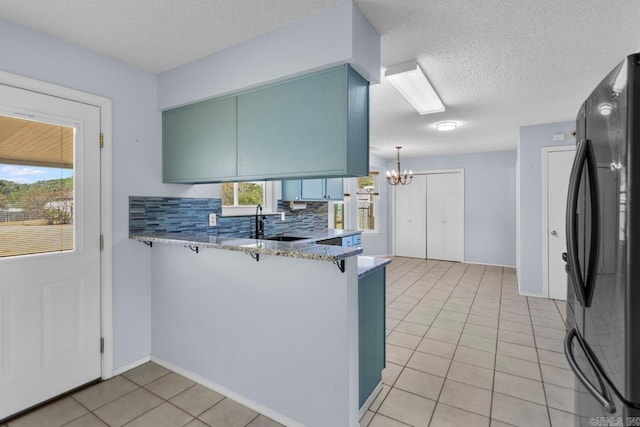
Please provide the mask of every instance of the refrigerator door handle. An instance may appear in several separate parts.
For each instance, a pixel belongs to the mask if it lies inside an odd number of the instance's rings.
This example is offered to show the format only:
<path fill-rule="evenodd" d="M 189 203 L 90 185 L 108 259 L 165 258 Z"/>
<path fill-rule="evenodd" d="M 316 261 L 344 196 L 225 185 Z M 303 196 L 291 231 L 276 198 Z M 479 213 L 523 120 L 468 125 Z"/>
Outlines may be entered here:
<path fill-rule="evenodd" d="M 597 166 L 591 140 L 585 139 L 579 144 L 570 177 L 567 205 L 566 229 L 567 233 L 567 256 L 568 262 L 566 268 L 571 277 L 577 299 L 583 307 L 589 307 L 592 299 L 597 271 L 597 267 L 599 244 L 599 200 L 597 174 Z M 591 228 L 589 248 L 589 256 L 584 281 L 578 255 L 577 205 L 579 196 L 580 178 L 586 164 L 589 182 L 591 219 Z"/>
<path fill-rule="evenodd" d="M 564 346 L 565 355 L 572 370 L 580 381 L 604 409 L 610 413 L 615 413 L 616 411 L 615 405 L 611 397 L 608 392 L 607 388 L 596 367 L 593 370 L 598 380 L 601 391 L 596 388 L 589 380 L 581 369 L 576 361 L 573 353 L 572 342 L 577 336 L 578 340 L 578 343 L 587 357 L 587 361 L 593 366 L 589 351 L 585 347 L 575 328 L 572 328 L 565 337 Z"/>
<path fill-rule="evenodd" d="M 587 145 L 584 139 L 578 146 L 575 158 L 570 175 L 566 213 L 566 231 L 567 259 L 566 270 L 569 274 L 579 303 L 584 306 L 586 299 L 584 282 L 582 277 L 579 259 L 578 257 L 577 206 L 579 195 L 579 189 L 580 179 L 587 156 Z"/>
<path fill-rule="evenodd" d="M 586 151 L 586 159 L 587 171 L 589 178 L 591 221 L 591 228 L 589 250 L 589 257 L 585 285 L 585 307 L 590 307 L 594 292 L 597 274 L 599 250 L 600 232 L 600 219 L 599 188 L 597 172 L 597 165 L 592 143 L 588 138 L 585 142 L 587 146 Z"/>

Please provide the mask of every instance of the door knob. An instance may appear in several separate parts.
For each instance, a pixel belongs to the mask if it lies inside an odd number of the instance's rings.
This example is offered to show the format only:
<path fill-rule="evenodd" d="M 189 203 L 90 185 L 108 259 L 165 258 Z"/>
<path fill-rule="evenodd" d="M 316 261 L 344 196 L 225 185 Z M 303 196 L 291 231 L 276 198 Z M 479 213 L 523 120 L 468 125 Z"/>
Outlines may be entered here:
<path fill-rule="evenodd" d="M 558 234 L 556 230 L 552 230 L 550 234 L 554 236 L 556 236 Z"/>

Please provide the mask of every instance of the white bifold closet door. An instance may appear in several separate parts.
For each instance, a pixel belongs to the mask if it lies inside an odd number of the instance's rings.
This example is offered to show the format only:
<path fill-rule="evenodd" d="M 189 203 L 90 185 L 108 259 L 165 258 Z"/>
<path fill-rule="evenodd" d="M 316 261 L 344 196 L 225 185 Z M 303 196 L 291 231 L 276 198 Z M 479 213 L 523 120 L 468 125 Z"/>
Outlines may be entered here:
<path fill-rule="evenodd" d="M 426 234 L 426 190 L 427 178 L 424 174 L 419 176 L 414 176 L 413 181 L 408 185 L 399 185 L 394 187 L 395 195 L 395 256 L 420 258 L 424 259 L 427 255 Z"/>
<path fill-rule="evenodd" d="M 452 173 L 435 173 L 426 175 L 426 256 L 431 259 L 457 261 L 463 261 L 464 235 L 463 177 L 463 173 L 458 172 Z"/>

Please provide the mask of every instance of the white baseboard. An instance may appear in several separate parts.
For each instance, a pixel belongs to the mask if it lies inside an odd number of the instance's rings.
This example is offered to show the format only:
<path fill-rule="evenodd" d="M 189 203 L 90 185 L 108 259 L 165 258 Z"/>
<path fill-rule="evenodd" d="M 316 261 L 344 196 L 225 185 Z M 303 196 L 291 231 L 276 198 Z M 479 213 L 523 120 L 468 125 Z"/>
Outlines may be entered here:
<path fill-rule="evenodd" d="M 369 396 L 360 409 L 359 414 L 359 419 L 361 419 L 367 411 L 378 395 L 381 392 L 383 385 L 382 381 L 380 381 Z"/>
<path fill-rule="evenodd" d="M 229 389 L 214 382 L 197 374 L 182 368 L 169 362 L 163 360 L 155 356 L 151 356 L 151 361 L 183 376 L 190 379 L 247 407 L 288 427 L 304 427 L 304 425 L 280 414 Z"/>
<path fill-rule="evenodd" d="M 150 356 L 146 356 L 146 357 L 130 363 L 114 370 L 113 372 L 113 376 L 116 376 L 135 368 L 141 365 L 150 361 L 151 357 Z"/>
<path fill-rule="evenodd" d="M 521 296 L 534 297 L 546 299 L 548 299 L 544 294 L 540 294 L 525 292 L 523 292 L 519 289 L 518 291 Z"/>
<path fill-rule="evenodd" d="M 514 265 L 509 265 L 497 264 L 482 262 L 478 262 L 464 261 L 464 263 L 469 264 L 479 265 L 483 265 L 497 267 L 510 268 L 514 268 L 515 270 L 516 266 Z"/>

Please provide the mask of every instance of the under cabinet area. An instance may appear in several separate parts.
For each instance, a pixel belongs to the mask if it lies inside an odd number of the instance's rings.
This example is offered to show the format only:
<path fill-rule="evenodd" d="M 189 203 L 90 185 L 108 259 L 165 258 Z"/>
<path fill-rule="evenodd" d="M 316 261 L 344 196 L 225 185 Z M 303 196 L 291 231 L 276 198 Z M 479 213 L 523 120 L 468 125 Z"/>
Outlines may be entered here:
<path fill-rule="evenodd" d="M 327 179 L 291 180 L 282 180 L 282 199 L 286 201 L 312 201 L 335 200 L 343 200 L 343 180 L 340 178 L 331 178 Z"/>
<path fill-rule="evenodd" d="M 163 112 L 163 181 L 169 183 L 201 183 L 280 179 L 367 176 L 369 168 L 369 83 L 347 64 L 272 84 L 234 95 L 177 108 Z M 331 194 L 331 198 L 342 199 L 341 190 L 339 196 Z M 324 200 L 321 196 L 312 200 Z"/>

